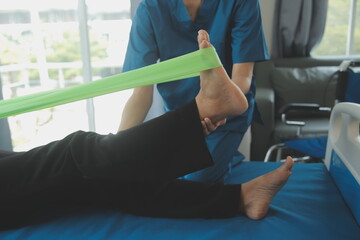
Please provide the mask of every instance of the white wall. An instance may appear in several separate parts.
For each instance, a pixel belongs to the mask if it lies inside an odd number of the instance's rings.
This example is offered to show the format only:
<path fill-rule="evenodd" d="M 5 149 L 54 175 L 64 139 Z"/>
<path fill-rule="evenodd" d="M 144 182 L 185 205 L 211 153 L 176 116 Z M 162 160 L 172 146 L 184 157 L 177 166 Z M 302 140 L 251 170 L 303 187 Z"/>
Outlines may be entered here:
<path fill-rule="evenodd" d="M 276 0 L 260 0 L 260 5 L 262 14 L 262 18 L 265 35 L 267 44 L 268 46 L 269 52 L 271 52 L 272 40 L 272 30 L 274 18 L 274 14 L 276 2 Z"/>
<path fill-rule="evenodd" d="M 274 15 L 275 6 L 276 0 L 259 0 L 261 9 L 263 26 L 265 34 L 266 41 L 268 46 L 269 53 L 271 52 L 272 36 L 272 30 Z M 249 129 L 246 133 L 238 149 L 245 157 L 245 161 L 249 161 L 251 159 L 250 154 L 251 135 L 250 131 L 251 133 L 250 127 Z"/>

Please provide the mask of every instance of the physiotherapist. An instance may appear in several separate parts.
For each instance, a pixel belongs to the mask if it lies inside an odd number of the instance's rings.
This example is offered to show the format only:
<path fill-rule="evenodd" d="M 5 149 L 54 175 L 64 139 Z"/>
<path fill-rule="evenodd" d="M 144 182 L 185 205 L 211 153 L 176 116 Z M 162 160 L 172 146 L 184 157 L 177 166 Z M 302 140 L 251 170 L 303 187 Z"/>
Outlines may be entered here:
<path fill-rule="evenodd" d="M 226 124 L 217 128 L 213 133 L 205 138 L 214 161 L 214 165 L 206 169 L 184 176 L 185 179 L 210 183 L 215 182 L 225 182 L 231 174 L 231 169 L 242 161 L 244 157 L 237 149 L 251 123 L 258 115 L 255 103 L 255 80 L 253 74 L 254 62 L 269 59 L 262 26 L 260 7 L 258 0 L 142 0 L 138 7 L 133 20 L 128 47 L 123 68 L 124 72 L 143 67 L 157 62 L 166 60 L 198 50 L 197 36 L 200 29 L 204 29 L 209 33 L 211 43 L 215 48 L 224 67 L 234 83 L 245 93 L 249 104 L 248 110 L 241 115 L 229 117 Z M 198 94 L 200 87 L 199 77 L 166 83 L 157 84 L 157 88 L 163 99 L 165 111 L 171 111 L 192 100 Z M 129 99 L 124 109 L 119 129 L 123 130 L 139 124 L 143 122 L 152 104 L 153 94 L 153 86 L 146 86 L 134 89 L 133 94 Z"/>

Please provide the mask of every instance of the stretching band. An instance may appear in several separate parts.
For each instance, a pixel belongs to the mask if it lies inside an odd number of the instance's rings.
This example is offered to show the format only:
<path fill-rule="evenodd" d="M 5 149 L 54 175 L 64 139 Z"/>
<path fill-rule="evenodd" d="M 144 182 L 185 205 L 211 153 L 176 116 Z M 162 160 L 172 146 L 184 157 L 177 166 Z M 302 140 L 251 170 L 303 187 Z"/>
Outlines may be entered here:
<path fill-rule="evenodd" d="M 200 72 L 206 70 L 221 66 L 222 65 L 214 48 L 209 47 L 165 61 L 127 72 L 111 76 L 91 82 L 76 86 L 42 92 L 0 101 L 0 118 L 6 117 L 19 114 L 51 107 L 76 101 L 94 97 L 136 87 L 173 81 L 192 77 L 199 76 Z"/>

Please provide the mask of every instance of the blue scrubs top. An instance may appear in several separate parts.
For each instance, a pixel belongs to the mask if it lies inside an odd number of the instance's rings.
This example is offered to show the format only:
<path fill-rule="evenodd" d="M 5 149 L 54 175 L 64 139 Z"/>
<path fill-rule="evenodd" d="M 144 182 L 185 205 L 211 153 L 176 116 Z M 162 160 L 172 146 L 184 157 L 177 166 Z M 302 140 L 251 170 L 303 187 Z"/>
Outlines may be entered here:
<path fill-rule="evenodd" d="M 216 49 L 226 71 L 231 76 L 233 64 L 236 63 L 261 61 L 269 58 L 262 27 L 260 10 L 258 0 L 204 0 L 195 21 L 191 20 L 182 0 L 143 0 L 139 5 L 133 20 L 127 52 L 124 64 L 123 71 L 128 71 L 191 52 L 198 49 L 197 36 L 199 30 L 204 29 L 209 33 L 211 43 Z M 192 180 L 198 180 L 211 182 L 216 181 L 223 181 L 223 177 L 228 170 L 228 164 L 234 156 L 239 155 L 237 148 L 243 136 L 251 122 L 254 110 L 255 81 L 253 80 L 251 88 L 247 95 L 250 107 L 243 115 L 228 118 L 227 124 L 219 128 L 207 138 L 209 149 L 213 156 L 215 164 L 214 169 L 215 173 L 210 176 L 201 176 Z M 175 109 L 194 99 L 200 88 L 199 77 L 167 83 L 158 84 L 157 88 L 164 101 L 166 112 Z M 218 161 L 223 167 L 216 166 Z"/>

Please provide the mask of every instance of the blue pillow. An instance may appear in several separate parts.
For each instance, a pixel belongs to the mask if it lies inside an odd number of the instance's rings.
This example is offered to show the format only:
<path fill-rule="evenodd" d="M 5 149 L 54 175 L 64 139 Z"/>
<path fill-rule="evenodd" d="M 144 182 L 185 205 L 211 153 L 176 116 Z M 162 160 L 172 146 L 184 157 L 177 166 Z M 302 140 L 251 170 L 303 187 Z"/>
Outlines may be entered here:
<path fill-rule="evenodd" d="M 359 103 L 360 105 L 360 73 L 350 72 L 348 72 L 347 86 L 344 98 L 344 101 L 347 102 Z"/>
<path fill-rule="evenodd" d="M 292 149 L 299 151 L 312 157 L 318 158 L 322 159 L 325 158 L 326 149 L 327 141 L 327 137 L 323 137 L 321 138 L 316 138 L 304 139 L 288 141 L 284 143 L 287 146 Z"/>

